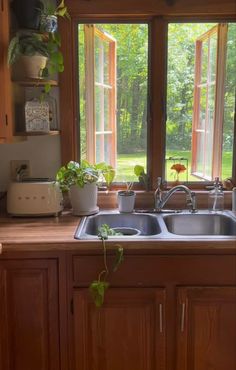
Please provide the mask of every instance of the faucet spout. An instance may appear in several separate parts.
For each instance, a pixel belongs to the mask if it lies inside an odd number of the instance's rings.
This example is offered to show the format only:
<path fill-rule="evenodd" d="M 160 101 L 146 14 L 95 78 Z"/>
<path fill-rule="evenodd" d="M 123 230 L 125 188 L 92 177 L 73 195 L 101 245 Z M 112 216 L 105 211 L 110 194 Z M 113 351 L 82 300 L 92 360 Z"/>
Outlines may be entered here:
<path fill-rule="evenodd" d="M 197 212 L 196 209 L 196 197 L 195 193 L 190 190 L 187 186 L 181 184 L 174 187 L 167 192 L 164 197 L 160 197 L 158 190 L 158 187 L 155 193 L 155 211 L 157 212 L 161 212 L 161 211 L 170 198 L 172 197 L 174 193 L 181 190 L 185 192 L 186 194 L 186 201 L 187 205 L 189 208 L 191 213 L 193 213 Z"/>

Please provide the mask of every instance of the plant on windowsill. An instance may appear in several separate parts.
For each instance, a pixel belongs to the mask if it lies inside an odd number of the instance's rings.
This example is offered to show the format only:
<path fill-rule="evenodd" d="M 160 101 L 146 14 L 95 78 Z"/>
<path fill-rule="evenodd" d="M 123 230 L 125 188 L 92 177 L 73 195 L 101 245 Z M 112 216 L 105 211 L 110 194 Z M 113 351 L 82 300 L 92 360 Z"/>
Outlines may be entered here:
<path fill-rule="evenodd" d="M 108 165 L 103 162 L 95 164 L 91 164 L 83 159 L 80 164 L 71 160 L 66 166 L 61 167 L 57 173 L 56 178 L 60 185 L 62 191 L 69 191 L 70 198 L 72 207 L 72 211 L 74 215 L 89 215 L 97 213 L 99 209 L 97 205 L 97 184 L 101 179 L 105 181 L 108 187 L 111 184 L 115 176 L 115 171 L 112 166 Z"/>
<path fill-rule="evenodd" d="M 117 197 L 118 203 L 118 208 L 120 213 L 128 213 L 133 212 L 134 208 L 136 193 L 132 190 L 133 184 L 133 182 L 126 182 L 126 190 L 122 190 L 118 191 Z"/>
<path fill-rule="evenodd" d="M 173 185 L 174 186 L 178 185 L 179 183 L 179 177 L 180 173 L 182 173 L 186 171 L 186 167 L 182 164 L 180 163 L 176 163 L 171 166 L 171 170 L 175 171 L 174 175 L 175 179 L 175 181 Z"/>
<path fill-rule="evenodd" d="M 105 293 L 109 286 L 108 278 L 110 271 L 108 267 L 107 258 L 107 250 L 106 241 L 109 236 L 117 236 L 121 234 L 110 228 L 107 224 L 103 224 L 98 230 L 98 238 L 102 241 L 103 253 L 103 267 L 101 271 L 100 271 L 96 280 L 92 281 L 89 287 L 90 292 L 96 306 L 99 308 L 103 305 Z M 123 247 L 117 244 L 116 247 L 116 256 L 112 271 L 113 272 L 117 271 L 118 268 L 123 261 L 124 257 L 123 256 Z"/>
<path fill-rule="evenodd" d="M 138 178 L 139 182 L 144 185 L 146 191 L 148 191 L 149 187 L 149 181 L 148 176 L 145 172 L 144 167 L 140 165 L 135 165 L 134 169 L 134 173 Z"/>

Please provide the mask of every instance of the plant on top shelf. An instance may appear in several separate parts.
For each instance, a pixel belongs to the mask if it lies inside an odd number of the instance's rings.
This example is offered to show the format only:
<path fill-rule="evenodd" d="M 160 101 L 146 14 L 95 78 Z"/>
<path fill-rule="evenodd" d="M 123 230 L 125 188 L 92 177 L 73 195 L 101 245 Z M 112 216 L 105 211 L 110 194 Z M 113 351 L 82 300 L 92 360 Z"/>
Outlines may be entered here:
<path fill-rule="evenodd" d="M 46 1 L 41 1 L 41 7 L 38 9 L 40 13 L 40 30 L 42 31 L 51 32 L 55 32 L 57 29 L 58 24 L 57 19 L 59 16 L 65 18 L 70 19 L 70 14 L 69 14 L 67 6 L 65 4 L 64 0 L 62 0 L 58 6 L 54 2 L 44 0 Z"/>
<path fill-rule="evenodd" d="M 11 40 L 8 49 L 8 64 L 11 65 L 18 63 L 18 69 L 23 77 L 20 78 L 31 78 L 36 79 L 47 78 L 58 72 L 63 72 L 64 66 L 63 56 L 60 50 L 61 43 L 59 34 L 55 33 L 44 34 L 24 32 L 18 32 Z M 49 81 L 45 88 L 45 92 L 48 93 L 52 87 Z M 16 72 L 16 79 L 19 79 L 19 72 Z"/>
<path fill-rule="evenodd" d="M 60 168 L 56 175 L 56 179 L 59 183 L 62 190 L 65 191 L 69 191 L 74 216 L 75 215 L 88 215 L 93 214 L 98 212 L 97 201 L 97 182 L 104 180 L 109 188 L 115 176 L 115 171 L 112 166 L 108 165 L 103 162 L 95 164 L 91 164 L 87 161 L 83 160 L 80 164 L 71 160 L 67 165 Z"/>

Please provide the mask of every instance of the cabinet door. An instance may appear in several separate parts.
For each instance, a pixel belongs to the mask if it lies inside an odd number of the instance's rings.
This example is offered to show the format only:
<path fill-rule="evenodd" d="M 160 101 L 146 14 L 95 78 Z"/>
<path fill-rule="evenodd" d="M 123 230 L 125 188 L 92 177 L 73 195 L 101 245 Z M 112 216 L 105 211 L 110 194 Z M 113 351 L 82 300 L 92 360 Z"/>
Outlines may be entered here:
<path fill-rule="evenodd" d="M 74 291 L 74 316 L 75 370 L 165 370 L 165 290 L 160 288 L 155 289 L 149 288 L 141 289 L 125 288 L 109 288 L 107 292 L 104 305 L 100 308 L 96 308 L 94 304 L 91 300 L 87 289 L 79 289 Z"/>
<path fill-rule="evenodd" d="M 56 261 L 49 260 L 11 260 L 11 261 L 0 261 L 0 352 L 0 369 L 9 370 L 59 370 L 59 334 L 58 311 L 58 295 L 57 266 Z"/>
<path fill-rule="evenodd" d="M 179 313 L 178 332 L 177 336 L 178 344 L 178 370 L 236 370 L 236 287 L 187 287 L 185 288 L 180 288 L 178 292 Z"/>

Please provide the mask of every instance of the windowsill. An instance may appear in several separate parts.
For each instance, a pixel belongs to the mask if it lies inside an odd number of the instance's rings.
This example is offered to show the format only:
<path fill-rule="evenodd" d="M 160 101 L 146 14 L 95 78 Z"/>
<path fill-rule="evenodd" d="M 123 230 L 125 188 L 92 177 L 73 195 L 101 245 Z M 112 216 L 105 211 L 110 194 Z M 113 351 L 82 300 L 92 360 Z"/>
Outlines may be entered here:
<path fill-rule="evenodd" d="M 105 209 L 113 208 L 117 208 L 117 191 L 111 190 L 113 191 L 98 191 L 98 207 Z M 149 192 L 137 190 L 136 195 L 135 207 L 140 209 L 153 208 L 154 204 L 154 191 L 147 191 Z M 176 209 L 185 208 L 186 202 L 186 196 L 184 192 L 178 192 L 173 195 L 170 199 L 167 204 L 167 208 Z M 206 209 L 208 206 L 208 191 L 204 190 L 195 190 L 197 205 L 197 209 Z M 231 191 L 224 191 L 224 209 L 230 209 L 233 207 L 231 206 L 232 192 Z"/>

